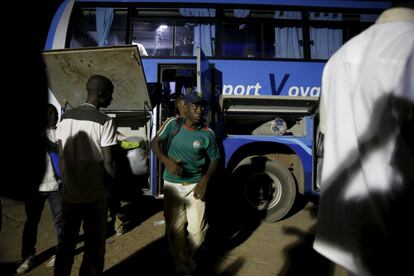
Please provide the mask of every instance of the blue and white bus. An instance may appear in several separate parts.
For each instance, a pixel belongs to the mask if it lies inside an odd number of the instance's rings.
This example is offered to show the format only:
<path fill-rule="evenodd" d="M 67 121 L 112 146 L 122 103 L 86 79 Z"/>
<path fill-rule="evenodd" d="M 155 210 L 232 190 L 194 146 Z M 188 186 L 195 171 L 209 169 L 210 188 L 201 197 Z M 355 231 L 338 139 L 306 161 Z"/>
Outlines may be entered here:
<path fill-rule="evenodd" d="M 245 199 L 252 208 L 266 212 L 266 221 L 277 221 L 286 216 L 297 199 L 319 194 L 316 179 L 318 157 L 315 150 L 318 117 L 316 112 L 321 82 L 321 75 L 326 60 L 349 39 L 374 23 L 379 14 L 390 5 L 389 1 L 349 0 L 238 0 L 202 0 L 198 1 L 172 0 L 155 1 L 151 0 L 65 0 L 57 11 L 48 34 L 45 50 L 52 53 L 82 53 L 82 49 L 88 49 L 92 51 L 134 48 L 137 56 L 135 65 L 141 68 L 144 73 L 136 73 L 138 81 L 125 85 L 128 81 L 121 78 L 133 70 L 123 64 L 115 55 L 96 66 L 92 60 L 88 65 L 91 73 L 104 72 L 117 81 L 115 86 L 126 90 L 114 99 L 113 109 L 107 111 L 120 122 L 120 131 L 126 135 L 138 135 L 146 141 L 150 141 L 165 118 L 172 115 L 173 99 L 196 87 L 204 92 L 212 106 L 208 118 L 222 142 L 225 168 L 235 176 L 243 187 Z M 157 196 L 161 195 L 160 166 L 152 152 L 149 157 L 149 170 L 148 183 L 144 188 L 145 194 Z M 63 92 L 74 88 L 64 85 L 61 90 L 51 87 L 51 101 L 62 107 L 75 106 L 83 100 L 83 91 L 79 91 L 80 95 L 68 95 Z M 73 63 L 61 70 L 62 76 L 53 76 L 56 87 L 71 82 L 66 77 L 70 74 L 76 74 Z M 87 56 L 82 57 L 80 64 L 86 60 Z M 72 83 L 80 83 L 78 78 Z M 138 92 L 129 92 L 135 88 Z"/>

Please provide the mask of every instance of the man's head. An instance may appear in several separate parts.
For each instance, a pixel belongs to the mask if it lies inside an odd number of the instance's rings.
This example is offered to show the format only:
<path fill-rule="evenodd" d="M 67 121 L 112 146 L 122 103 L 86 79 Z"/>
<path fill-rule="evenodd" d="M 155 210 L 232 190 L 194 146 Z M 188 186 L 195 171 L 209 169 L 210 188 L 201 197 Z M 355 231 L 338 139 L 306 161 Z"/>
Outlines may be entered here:
<path fill-rule="evenodd" d="M 88 97 L 87 102 L 91 103 L 97 106 L 97 108 L 104 107 L 104 108 L 109 106 L 112 100 L 112 95 L 114 88 L 113 83 L 107 77 L 100 75 L 94 75 L 90 77 L 86 85 L 88 93 Z"/>
<path fill-rule="evenodd" d="M 204 117 L 205 106 L 207 105 L 207 102 L 200 92 L 198 92 L 192 91 L 184 97 L 185 103 L 185 109 L 184 107 L 186 117 L 188 120 L 194 123 L 198 123 L 202 121 Z"/>
<path fill-rule="evenodd" d="M 180 117 L 185 117 L 185 110 L 184 112 L 185 101 L 183 96 L 181 96 L 175 99 L 175 104 L 176 114 Z"/>
<path fill-rule="evenodd" d="M 47 108 L 48 126 L 49 127 L 55 127 L 58 121 L 58 112 L 55 106 L 54 105 L 49 103 Z"/>

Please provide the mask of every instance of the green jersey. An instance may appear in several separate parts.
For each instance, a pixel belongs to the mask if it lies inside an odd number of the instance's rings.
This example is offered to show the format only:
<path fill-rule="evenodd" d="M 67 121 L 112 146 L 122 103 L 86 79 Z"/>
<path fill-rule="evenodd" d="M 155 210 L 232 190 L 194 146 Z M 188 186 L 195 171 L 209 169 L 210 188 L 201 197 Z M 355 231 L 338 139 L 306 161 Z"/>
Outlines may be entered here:
<path fill-rule="evenodd" d="M 183 124 L 178 132 L 172 140 L 167 153 L 168 157 L 180 164 L 183 169 L 183 174 L 180 176 L 171 175 L 168 170 L 164 170 L 163 178 L 169 182 L 182 183 L 195 183 L 199 182 L 203 174 L 207 169 L 210 160 L 216 160 L 220 158 L 215 136 L 213 131 L 209 128 L 203 125 L 200 126 L 195 129 L 190 128 Z M 177 122 L 176 117 L 172 119 L 168 120 L 158 134 L 162 140 L 167 140 L 169 135 L 174 131 Z"/>

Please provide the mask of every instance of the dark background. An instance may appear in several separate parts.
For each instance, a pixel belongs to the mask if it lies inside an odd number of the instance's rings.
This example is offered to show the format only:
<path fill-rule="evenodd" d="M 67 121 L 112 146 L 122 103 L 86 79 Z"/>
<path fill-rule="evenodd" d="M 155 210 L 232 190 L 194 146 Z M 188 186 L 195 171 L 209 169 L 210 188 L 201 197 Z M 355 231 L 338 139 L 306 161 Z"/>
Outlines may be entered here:
<path fill-rule="evenodd" d="M 24 199 L 24 197 L 37 189 L 44 172 L 45 141 L 43 132 L 46 127 L 47 86 L 45 69 L 40 54 L 44 47 L 48 30 L 54 14 L 63 0 L 50 0 L 28 1 L 17 1 L 1 2 L 2 15 L 0 21 L 2 26 L 0 59 L 1 73 L 0 93 L 1 97 L 0 103 L 2 123 L 0 124 L 3 150 L 1 156 L 3 163 L 1 170 L 4 181 L 0 185 L 0 196 L 5 196 L 16 199 Z"/>
<path fill-rule="evenodd" d="M 38 29 L 35 34 L 38 36 L 40 45 L 39 46 L 42 50 L 44 46 L 46 41 L 48 31 L 54 15 L 57 10 L 62 2 L 64 1 L 62 0 L 43 0 L 37 1 L 39 0 L 35 1 L 32 2 L 36 2 L 32 4 L 38 13 L 39 24 Z"/>

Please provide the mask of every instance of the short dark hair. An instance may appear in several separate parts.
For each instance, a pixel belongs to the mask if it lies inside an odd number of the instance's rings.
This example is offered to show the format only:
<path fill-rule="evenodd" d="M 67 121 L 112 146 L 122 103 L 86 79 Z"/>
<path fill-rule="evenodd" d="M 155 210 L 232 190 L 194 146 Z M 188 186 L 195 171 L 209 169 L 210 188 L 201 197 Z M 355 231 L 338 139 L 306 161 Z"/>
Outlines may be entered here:
<path fill-rule="evenodd" d="M 50 110 L 55 113 L 58 114 L 57 108 L 55 107 L 56 106 L 50 103 L 48 103 L 47 108 L 48 112 Z"/>
<path fill-rule="evenodd" d="M 101 75 L 92 75 L 88 80 L 86 84 L 86 86 L 88 93 L 97 92 L 101 90 L 109 89 L 113 89 L 114 87 L 112 81 L 106 77 Z"/>
<path fill-rule="evenodd" d="M 177 97 L 175 100 L 175 107 L 177 107 L 179 102 L 183 101 L 184 103 L 185 98 L 184 100 L 184 96 L 180 95 L 182 96 Z"/>
<path fill-rule="evenodd" d="M 48 122 L 48 126 L 55 126 L 58 121 L 58 118 L 59 116 L 57 108 L 53 104 L 49 103 L 48 102 L 47 109 L 47 114 Z"/>

